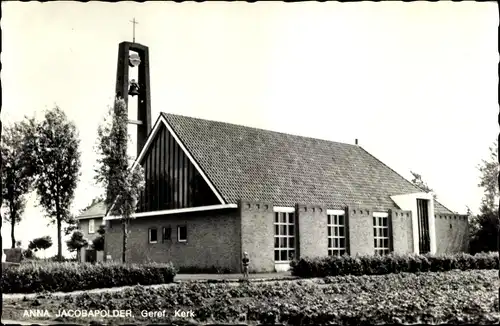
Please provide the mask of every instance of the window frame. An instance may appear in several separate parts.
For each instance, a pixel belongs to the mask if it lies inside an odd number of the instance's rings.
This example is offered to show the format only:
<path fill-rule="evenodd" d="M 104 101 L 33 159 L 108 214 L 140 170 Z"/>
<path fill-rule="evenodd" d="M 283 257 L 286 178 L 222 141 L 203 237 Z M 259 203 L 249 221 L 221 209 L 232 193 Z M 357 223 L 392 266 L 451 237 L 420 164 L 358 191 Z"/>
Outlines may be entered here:
<path fill-rule="evenodd" d="M 177 242 L 182 243 L 187 243 L 188 238 L 187 231 L 187 225 L 178 225 L 177 228 Z M 181 240 L 180 237 L 180 230 L 181 228 L 185 228 L 186 230 L 186 235 L 185 239 Z"/>
<path fill-rule="evenodd" d="M 172 241 L 172 230 L 171 226 L 164 226 L 162 229 L 162 243 L 166 242 L 167 241 Z M 168 234 L 168 238 L 166 238 L 167 234 Z M 168 229 L 168 232 L 167 231 Z"/>
<path fill-rule="evenodd" d="M 273 235 L 274 241 L 273 249 L 274 255 L 274 262 L 278 264 L 285 263 L 289 263 L 297 257 L 297 227 L 296 223 L 297 219 L 297 215 L 294 208 L 282 208 L 274 207 L 273 225 L 274 229 Z M 281 260 L 282 252 L 286 252 L 287 260 Z M 293 235 L 290 235 L 290 227 L 293 227 Z M 293 247 L 290 246 L 290 239 L 293 239 Z M 286 239 L 283 241 L 287 244 L 282 247 L 282 239 Z M 281 230 L 285 230 L 284 234 L 281 234 Z M 276 258 L 276 254 L 278 251 L 278 261 Z M 276 248 L 276 239 L 278 244 Z M 293 254 L 293 258 L 289 257 Z M 275 233 L 277 229 L 278 233 Z"/>
<path fill-rule="evenodd" d="M 327 210 L 327 237 L 328 241 L 327 248 L 327 256 L 341 256 L 349 254 L 348 232 L 348 228 L 347 215 L 344 210 Z M 342 238 L 344 241 L 344 246 L 341 248 L 340 244 Z M 340 224 L 340 217 L 343 217 L 343 222 L 344 223 Z M 340 235 L 340 229 L 343 229 L 343 236 Z M 335 247 L 335 240 L 337 240 L 338 245 L 339 246 Z"/>
<path fill-rule="evenodd" d="M 94 234 L 96 233 L 95 226 L 95 219 L 91 218 L 93 219 L 89 219 L 88 232 L 88 234 Z M 92 229 L 91 227 L 92 225 Z"/>
<path fill-rule="evenodd" d="M 388 213 L 380 212 L 374 212 L 372 215 L 373 226 L 372 226 L 374 234 L 373 236 L 374 250 L 374 255 L 385 255 L 389 254 L 393 251 L 392 249 L 391 224 L 390 217 Z M 383 246 L 376 245 L 385 240 L 387 240 L 387 247 Z M 387 230 L 387 236 L 383 236 L 384 231 L 382 230 Z M 380 224 L 380 221 L 386 220 L 385 226 L 384 223 Z"/>
<path fill-rule="evenodd" d="M 158 243 L 158 229 L 155 227 L 153 227 L 148 229 L 148 240 L 150 244 L 154 244 Z M 154 241 L 152 241 L 152 232 L 153 230 L 156 231 L 156 240 Z"/>

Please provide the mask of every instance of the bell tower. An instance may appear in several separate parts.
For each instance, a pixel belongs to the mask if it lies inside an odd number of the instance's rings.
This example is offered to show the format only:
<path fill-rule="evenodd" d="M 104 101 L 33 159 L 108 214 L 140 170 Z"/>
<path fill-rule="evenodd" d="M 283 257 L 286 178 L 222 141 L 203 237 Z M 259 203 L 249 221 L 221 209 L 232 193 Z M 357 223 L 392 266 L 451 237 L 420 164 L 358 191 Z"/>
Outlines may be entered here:
<path fill-rule="evenodd" d="M 119 44 L 118 57 L 116 86 L 116 90 L 115 94 L 117 98 L 123 98 L 128 107 L 130 101 L 137 100 L 137 120 L 133 120 L 129 119 L 129 124 L 137 125 L 137 156 L 140 153 L 146 141 L 148 135 L 152 127 L 151 123 L 150 84 L 149 55 L 148 47 L 135 42 L 135 27 L 134 30 L 134 42 L 123 42 Z M 138 69 L 137 74 L 138 78 L 129 80 L 129 73 L 132 69 Z M 136 23 L 134 18 L 134 25 Z"/>

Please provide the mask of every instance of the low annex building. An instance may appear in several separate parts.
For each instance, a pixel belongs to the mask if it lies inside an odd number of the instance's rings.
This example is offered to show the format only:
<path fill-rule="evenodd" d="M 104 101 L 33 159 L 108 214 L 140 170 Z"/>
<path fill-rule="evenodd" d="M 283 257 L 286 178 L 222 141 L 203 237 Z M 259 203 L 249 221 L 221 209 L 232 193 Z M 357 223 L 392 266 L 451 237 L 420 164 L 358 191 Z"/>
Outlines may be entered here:
<path fill-rule="evenodd" d="M 468 247 L 468 219 L 464 216 L 455 214 L 359 146 L 299 136 L 219 122 L 171 114 L 162 113 L 154 125 L 136 161 L 144 167 L 146 182 L 135 217 L 131 222 L 127 256 L 129 262 L 172 262 L 179 267 L 220 267 L 239 272 L 242 252 L 249 252 L 251 273 L 287 270 L 291 259 L 309 256 L 386 254 L 391 252 L 404 253 L 448 253 L 466 251 Z M 105 206 L 98 202 L 79 217 L 81 228 L 89 233 L 104 220 L 106 224 L 105 253 L 98 259 L 121 260 L 122 233 L 119 217 L 105 216 Z"/>

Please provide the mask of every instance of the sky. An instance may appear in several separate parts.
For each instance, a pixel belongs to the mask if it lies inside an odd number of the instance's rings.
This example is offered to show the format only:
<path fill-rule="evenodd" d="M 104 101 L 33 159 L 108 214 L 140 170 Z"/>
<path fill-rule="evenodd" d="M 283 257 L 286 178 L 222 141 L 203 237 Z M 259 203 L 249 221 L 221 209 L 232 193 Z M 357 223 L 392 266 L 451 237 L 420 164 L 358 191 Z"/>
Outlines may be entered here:
<path fill-rule="evenodd" d="M 161 111 L 353 144 L 357 138 L 361 146 L 406 178 L 411 179 L 410 171 L 418 172 L 436 193 L 440 202 L 455 212 L 465 213 L 467 205 L 477 213 L 483 191 L 478 186 L 479 179 L 478 164 L 489 156 L 489 149 L 498 134 L 498 11 L 496 2 L 410 2 L 355 3 L 211 2 L 198 3 L 152 2 L 88 3 L 66 2 L 2 2 L 2 120 L 4 125 L 21 120 L 25 115 L 42 117 L 44 111 L 58 105 L 77 126 L 81 140 L 82 171 L 73 206 L 74 213 L 86 206 L 103 191 L 93 182 L 97 128 L 114 99 L 118 46 L 121 41 L 132 41 L 132 18 L 137 19 L 136 42 L 149 47 L 153 123 Z M 47 226 L 48 221 L 32 194 L 22 220 L 15 230 L 24 247 L 35 237 L 51 235 L 56 244 L 56 229 Z M 10 226 L 2 224 L 3 248 L 10 247 Z M 56 254 L 56 245 L 45 254 Z"/>

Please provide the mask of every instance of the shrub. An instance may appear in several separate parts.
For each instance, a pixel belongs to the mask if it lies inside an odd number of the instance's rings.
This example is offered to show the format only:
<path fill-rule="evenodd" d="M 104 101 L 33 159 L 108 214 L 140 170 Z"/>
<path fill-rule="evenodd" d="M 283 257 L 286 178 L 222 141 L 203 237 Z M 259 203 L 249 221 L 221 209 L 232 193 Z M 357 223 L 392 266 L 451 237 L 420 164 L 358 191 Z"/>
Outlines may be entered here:
<path fill-rule="evenodd" d="M 34 261 L 30 264 L 23 264 L 16 268 L 2 269 L 2 293 L 34 293 L 46 291 L 53 292 L 59 291 L 64 292 L 121 286 L 135 285 L 139 284 L 144 285 L 168 283 L 172 283 L 177 272 L 171 263 L 167 264 L 143 264 L 145 265 L 108 263 L 100 264 L 82 264 L 67 262 L 63 263 L 47 262 L 39 263 Z"/>
<path fill-rule="evenodd" d="M 68 258 L 63 256 L 61 259 L 61 262 L 76 262 L 79 261 L 75 258 Z M 57 254 L 46 259 L 46 261 L 53 262 L 59 262 L 59 260 Z"/>
<path fill-rule="evenodd" d="M 84 236 L 81 230 L 75 230 L 72 234 L 70 239 L 66 241 L 66 244 L 69 251 L 72 252 L 78 251 L 82 248 L 87 247 L 88 243 L 88 240 L 84 238 Z"/>
<path fill-rule="evenodd" d="M 36 259 L 36 257 L 35 257 L 32 249 L 23 249 L 22 251 L 22 255 L 23 259 Z"/>
<path fill-rule="evenodd" d="M 28 249 L 34 250 L 35 252 L 39 250 L 45 250 L 51 247 L 53 243 L 51 237 L 49 236 L 43 236 L 45 237 L 41 237 L 33 239 L 29 244 Z"/>
<path fill-rule="evenodd" d="M 308 257 L 293 261 L 290 266 L 291 266 L 292 275 L 302 277 L 318 277 L 352 275 L 382 275 L 394 273 L 409 272 L 409 273 L 449 271 L 455 269 L 465 270 L 484 269 L 499 269 L 498 253 L 485 253 L 477 254 L 473 256 L 465 253 L 458 254 L 438 255 L 393 254 L 382 256 L 359 256 L 353 257 L 347 256 L 337 257 L 339 256 L 307 258 Z"/>

